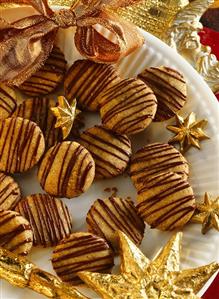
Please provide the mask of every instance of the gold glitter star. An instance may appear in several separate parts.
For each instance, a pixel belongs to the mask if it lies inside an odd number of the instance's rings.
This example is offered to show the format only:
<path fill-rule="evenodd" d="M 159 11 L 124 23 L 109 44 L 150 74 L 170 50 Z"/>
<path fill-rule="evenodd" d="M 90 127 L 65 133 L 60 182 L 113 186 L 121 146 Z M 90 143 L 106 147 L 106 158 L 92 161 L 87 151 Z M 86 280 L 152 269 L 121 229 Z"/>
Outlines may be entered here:
<path fill-rule="evenodd" d="M 212 228 L 214 228 L 219 231 L 219 196 L 215 199 L 210 199 L 210 195 L 206 192 L 204 198 L 204 202 L 199 204 L 197 204 L 195 213 L 191 220 L 193 222 L 202 224 L 202 233 L 205 234 Z"/>
<path fill-rule="evenodd" d="M 200 149 L 200 145 L 199 142 L 205 139 L 209 139 L 210 137 L 206 135 L 203 129 L 207 124 L 209 122 L 206 120 L 196 120 L 196 116 L 194 112 L 191 112 L 185 119 L 182 117 L 176 114 L 176 125 L 171 125 L 167 126 L 167 129 L 172 132 L 176 135 L 170 139 L 168 143 L 179 143 L 180 145 L 180 151 L 184 153 L 192 146 L 197 148 Z"/>
<path fill-rule="evenodd" d="M 64 96 L 59 96 L 58 99 L 59 106 L 51 108 L 51 110 L 56 117 L 57 119 L 55 126 L 55 128 L 62 128 L 63 140 L 67 138 L 71 131 L 74 121 L 76 117 L 81 111 L 75 108 L 77 104 L 76 99 L 73 100 L 71 104 L 70 104 Z"/>
<path fill-rule="evenodd" d="M 180 259 L 180 246 L 182 237 L 182 233 L 178 233 L 173 236 L 163 248 L 159 254 L 151 261 L 146 257 L 143 254 L 137 246 L 123 233 L 119 231 L 118 235 L 119 237 L 121 260 L 121 274 L 115 275 L 98 273 L 94 273 L 83 271 L 78 274 L 83 281 L 90 287 L 100 294 L 101 298 L 106 299 L 155 299 L 159 298 L 178 299 L 191 299 L 198 298 L 196 294 L 219 267 L 219 264 L 214 263 L 194 269 L 182 270 L 179 269 Z"/>

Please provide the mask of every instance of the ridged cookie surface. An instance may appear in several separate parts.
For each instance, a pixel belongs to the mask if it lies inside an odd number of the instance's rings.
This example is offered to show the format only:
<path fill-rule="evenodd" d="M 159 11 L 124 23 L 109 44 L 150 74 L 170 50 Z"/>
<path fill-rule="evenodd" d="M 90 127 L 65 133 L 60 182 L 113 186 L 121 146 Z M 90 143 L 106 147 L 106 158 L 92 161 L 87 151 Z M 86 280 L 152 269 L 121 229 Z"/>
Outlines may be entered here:
<path fill-rule="evenodd" d="M 157 106 L 157 101 L 155 96 L 151 89 L 142 81 L 137 79 L 121 79 L 120 81 L 115 83 L 108 88 L 104 92 L 99 99 L 100 107 L 100 112 L 103 125 L 110 129 L 119 133 L 126 134 L 135 134 L 143 130 L 150 124 L 154 117 L 156 112 Z"/>
<path fill-rule="evenodd" d="M 159 67 L 153 67 L 145 69 L 138 77 L 140 79 L 150 86 L 154 92 L 157 98 L 158 104 L 157 111 L 155 117 L 155 121 L 163 121 L 172 118 L 184 105 L 186 101 L 187 97 L 187 89 L 185 80 L 183 75 L 177 71 L 168 67 L 163 66 Z"/>
<path fill-rule="evenodd" d="M 20 255 L 27 255 L 30 251 L 32 247 L 33 241 L 33 233 L 30 226 L 29 222 L 26 219 L 16 212 L 8 210 L 6 211 L 0 211 L 0 246 L 8 250 Z"/>
<path fill-rule="evenodd" d="M 17 183 L 13 178 L 9 176 L 4 174 L 5 173 L 0 173 L 0 210 L 11 210 L 15 207 L 17 203 L 20 199 L 21 198 L 21 194 L 20 189 Z"/>
<path fill-rule="evenodd" d="M 195 206 L 195 200 L 193 191 L 189 183 L 176 173 L 171 172 L 167 172 L 153 177 L 144 182 L 144 186 L 138 191 L 137 201 L 138 203 L 137 207 L 139 214 L 152 228 L 156 228 L 162 230 L 173 230 L 177 228 L 183 227 L 190 219 L 194 212 Z"/>
<path fill-rule="evenodd" d="M 43 134 L 39 127 L 33 122 L 26 119 L 21 118 L 17 117 L 9 118 L 0 121 L 0 171 L 10 173 L 23 172 L 28 170 L 34 166 L 39 160 L 44 153 L 45 145 Z"/>
<path fill-rule="evenodd" d="M 38 178 L 41 185 L 44 190 L 48 193 L 55 196 L 61 197 L 65 197 L 70 198 L 78 196 L 82 193 L 86 191 L 90 186 L 93 181 L 95 173 L 95 164 L 93 159 L 90 153 L 81 145 L 76 142 L 65 141 L 67 142 L 58 143 L 58 144 L 47 151 L 40 165 L 38 172 Z"/>
<path fill-rule="evenodd" d="M 70 101 L 76 98 L 78 102 L 81 107 L 91 111 L 98 111 L 99 107 L 98 98 L 102 92 L 118 79 L 118 75 L 116 70 L 114 66 L 105 64 L 101 64 L 93 62 L 89 60 L 76 60 L 68 71 L 65 78 L 64 85 L 65 94 L 69 101 Z"/>
<path fill-rule="evenodd" d="M 67 207 L 60 199 L 54 198 L 47 194 L 35 194 L 27 196 L 20 201 L 15 210 L 25 217 L 30 223 L 34 236 L 34 245 L 39 246 L 48 247 L 56 245 L 61 240 L 66 237 L 70 235 L 72 226 L 71 222 L 71 218 Z"/>
<path fill-rule="evenodd" d="M 0 83 L 0 119 L 4 119 L 10 116 L 16 108 L 17 104 L 16 99 L 16 94 L 13 88 L 9 87 L 2 83 Z"/>
<path fill-rule="evenodd" d="M 102 126 L 97 126 L 90 128 L 83 132 L 80 137 L 80 142 L 84 147 L 88 149 L 94 159 L 95 163 L 95 178 L 109 178 L 117 176 L 123 173 L 127 167 L 131 154 L 131 143 L 129 139 L 126 135 L 119 134 L 112 131 Z"/>
<path fill-rule="evenodd" d="M 75 285 L 82 283 L 81 279 L 77 276 L 77 272 L 81 271 L 102 272 L 106 273 L 110 271 L 114 264 L 113 255 L 112 251 L 109 246 L 105 240 L 99 237 L 89 233 L 85 232 L 79 232 L 77 233 L 71 234 L 69 238 L 63 239 L 54 250 L 52 257 L 52 264 L 55 271 L 58 276 L 65 282 Z"/>
<path fill-rule="evenodd" d="M 32 96 L 36 96 L 45 95 L 50 93 L 54 91 L 63 80 L 65 74 L 66 68 L 67 63 L 63 54 L 58 47 L 54 46 L 54 47 L 50 55 L 44 64 L 39 71 L 38 71 L 24 82 L 24 83 L 19 86 L 19 89 L 26 94 Z"/>
<path fill-rule="evenodd" d="M 88 212 L 86 220 L 88 227 L 89 231 L 104 238 L 112 245 L 114 249 L 118 250 L 118 243 L 117 236 L 116 232 L 119 230 L 123 231 L 135 244 L 140 245 L 143 238 L 144 234 L 145 225 L 143 220 L 139 216 L 136 208 L 131 200 L 124 199 L 117 197 L 111 197 L 104 200 L 98 199 L 93 204 Z"/>
<path fill-rule="evenodd" d="M 131 158 L 130 173 L 131 178 L 136 188 L 139 189 L 145 180 L 149 179 L 152 176 L 157 175 L 164 172 L 174 172 L 180 175 L 185 179 L 189 178 L 188 177 L 189 171 L 189 167 L 188 163 L 181 153 L 171 145 L 162 143 L 154 143 L 145 146 L 137 151 Z"/>

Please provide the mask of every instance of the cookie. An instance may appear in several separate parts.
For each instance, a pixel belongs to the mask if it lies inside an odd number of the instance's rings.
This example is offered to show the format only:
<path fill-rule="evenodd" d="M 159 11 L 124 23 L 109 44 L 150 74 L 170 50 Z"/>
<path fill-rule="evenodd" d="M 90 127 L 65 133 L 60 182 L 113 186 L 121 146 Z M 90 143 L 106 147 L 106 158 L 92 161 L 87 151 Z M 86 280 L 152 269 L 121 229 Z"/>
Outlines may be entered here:
<path fill-rule="evenodd" d="M 127 167 L 131 154 L 131 143 L 129 139 L 126 135 L 119 134 L 112 131 L 102 126 L 95 126 L 83 132 L 80 137 L 80 142 L 84 147 L 88 149 L 94 159 L 95 163 L 95 177 L 99 179 L 102 178 L 109 178 L 117 176 L 123 173 Z"/>
<path fill-rule="evenodd" d="M 13 88 L 9 87 L 2 83 L 0 83 L 0 120 L 8 118 L 13 112 L 16 108 L 17 104 L 16 99 L 16 94 Z"/>
<path fill-rule="evenodd" d="M 66 237 L 70 235 L 72 226 L 71 222 L 71 218 L 67 207 L 60 199 L 54 198 L 47 194 L 34 194 L 24 198 L 20 201 L 16 207 L 16 211 L 25 217 L 30 223 L 34 236 L 34 246 L 39 246 L 48 247 L 56 245 L 59 241 Z"/>
<path fill-rule="evenodd" d="M 50 55 L 41 69 L 29 78 L 22 84 L 19 87 L 20 90 L 27 95 L 35 97 L 36 96 L 46 95 L 54 91 L 60 84 L 63 81 L 66 70 L 67 63 L 63 54 L 58 47 L 54 46 L 54 47 Z"/>
<path fill-rule="evenodd" d="M 155 121 L 162 121 L 167 120 L 173 117 L 184 105 L 186 101 L 187 97 L 187 89 L 185 79 L 183 75 L 177 71 L 168 67 L 162 66 L 160 67 L 153 67 L 145 69 L 138 77 L 140 79 L 150 86 L 154 92 L 157 98 L 158 104 L 157 111 L 155 117 Z"/>
<path fill-rule="evenodd" d="M 145 146 L 140 149 L 132 156 L 131 160 L 130 171 L 130 175 L 133 183 L 138 190 L 143 182 L 148 179 L 152 176 L 160 174 L 164 172 L 174 172 L 182 176 L 186 180 L 189 174 L 189 167 L 188 163 L 181 153 L 171 145 L 162 143 L 155 143 Z"/>
<path fill-rule="evenodd" d="M 120 81 L 115 83 L 104 92 L 101 96 L 99 100 L 100 106 L 100 113 L 103 125 L 112 130 L 122 134 L 135 134 L 143 130 L 150 124 L 154 117 L 156 112 L 157 104 L 156 98 L 154 94 L 150 88 L 142 81 L 137 79 L 121 79 Z"/>
<path fill-rule="evenodd" d="M 79 105 L 83 108 L 92 111 L 99 111 L 99 105 L 98 98 L 103 91 L 107 88 L 114 82 L 118 80 L 118 75 L 116 70 L 113 65 L 101 64 L 88 60 L 76 60 L 68 71 L 65 78 L 64 85 L 65 95 L 69 101 L 73 100 L 75 97 L 77 100 Z"/>
<path fill-rule="evenodd" d="M 187 181 L 177 174 L 172 172 L 168 172 L 152 177 L 143 183 L 144 184 L 138 192 L 137 200 L 138 204 L 137 207 L 139 214 L 152 228 L 156 228 L 164 231 L 167 230 L 172 230 L 183 227 L 190 219 L 194 212 L 195 208 L 195 200 L 192 188 Z"/>
<path fill-rule="evenodd" d="M 33 122 L 26 119 L 21 118 L 17 117 L 9 118 L 0 121 L 0 171 L 10 173 L 23 172 L 28 170 L 32 168 L 39 160 L 44 153 L 45 145 L 43 134 L 39 127 Z"/>
<path fill-rule="evenodd" d="M 93 159 L 90 153 L 81 145 L 76 142 L 65 141 L 67 142 L 58 143 L 58 144 L 47 151 L 40 165 L 38 172 L 38 177 L 41 187 L 48 193 L 55 196 L 61 197 L 65 197 L 70 198 L 78 196 L 82 193 L 86 191 L 90 186 L 93 181 L 95 173 L 95 164 Z"/>
<path fill-rule="evenodd" d="M 118 243 L 117 236 L 116 232 L 119 230 L 123 231 L 135 244 L 140 245 L 143 238 L 144 234 L 145 225 L 143 220 L 139 216 L 136 208 L 131 200 L 124 199 L 117 197 L 111 197 L 104 200 L 98 199 L 93 204 L 88 212 L 87 216 L 86 221 L 88 225 L 88 231 L 106 239 L 111 245 L 114 249 L 118 250 Z"/>
<path fill-rule="evenodd" d="M 3 173 L 0 173 L 0 210 L 11 210 L 15 207 L 17 203 L 20 199 L 21 198 L 21 194 L 20 189 L 18 185 L 12 177 L 8 176 Z"/>
<path fill-rule="evenodd" d="M 34 122 L 39 126 L 43 133 L 45 139 L 46 147 L 49 148 L 62 140 L 62 132 L 60 128 L 55 128 L 56 118 L 52 112 L 51 108 L 56 106 L 57 104 L 55 100 L 47 97 L 36 97 L 34 98 L 28 99 L 19 105 L 15 111 L 12 116 L 18 116 L 23 118 L 28 119 Z M 79 129 L 83 126 L 80 114 L 75 119 L 71 133 L 71 137 L 79 137 Z"/>
<path fill-rule="evenodd" d="M 105 273 L 110 271 L 114 264 L 113 253 L 109 246 L 105 240 L 99 237 L 89 233 L 85 232 L 80 232 L 71 234 L 69 238 L 63 239 L 54 250 L 52 257 L 52 264 L 56 274 L 60 277 L 62 281 L 75 285 L 82 283 L 81 279 L 77 276 L 77 272 L 82 271 L 101 272 Z"/>
<path fill-rule="evenodd" d="M 27 255 L 30 251 L 32 247 L 33 243 L 33 233 L 30 226 L 29 222 L 26 219 L 16 212 L 7 210 L 8 211 L 0 211 L 0 247 L 2 247 L 10 251 L 20 255 Z"/>

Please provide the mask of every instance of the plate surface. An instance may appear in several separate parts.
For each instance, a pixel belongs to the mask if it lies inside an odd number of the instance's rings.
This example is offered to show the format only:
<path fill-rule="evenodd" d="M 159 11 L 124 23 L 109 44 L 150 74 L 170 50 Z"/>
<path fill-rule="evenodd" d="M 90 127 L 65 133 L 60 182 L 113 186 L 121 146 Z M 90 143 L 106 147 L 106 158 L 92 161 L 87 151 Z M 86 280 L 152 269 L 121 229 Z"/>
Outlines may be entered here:
<path fill-rule="evenodd" d="M 218 195 L 219 173 L 219 135 L 218 131 L 219 123 L 219 107 L 216 99 L 208 86 L 193 68 L 180 56 L 173 50 L 158 39 L 147 33 L 142 31 L 146 41 L 142 48 L 123 60 L 119 65 L 120 73 L 127 77 L 134 76 L 140 72 L 146 67 L 163 65 L 174 67 L 185 75 L 188 86 L 188 101 L 186 105 L 182 110 L 181 115 L 185 115 L 192 111 L 196 113 L 199 119 L 206 118 L 209 122 L 206 132 L 212 138 L 201 143 L 202 150 L 191 149 L 186 155 L 190 165 L 190 176 L 189 180 L 194 189 L 197 200 L 201 199 L 206 191 L 210 192 L 213 195 Z M 205 237 L 201 234 L 199 225 L 191 224 L 185 227 L 184 232 L 182 252 L 182 268 L 200 266 L 215 261 L 219 261 L 219 236 L 217 232 L 212 230 Z M 118 196 L 125 197 L 130 196 L 135 200 L 136 192 L 130 180 L 127 176 L 122 176 L 117 178 L 109 180 L 95 182 L 86 194 L 71 200 L 64 200 L 71 212 L 73 219 L 73 232 L 77 231 L 86 230 L 85 220 L 86 214 L 94 200 L 98 198 L 104 198 L 110 195 L 103 190 L 107 187 L 118 187 Z M 148 143 L 157 141 L 166 142 L 172 134 L 165 129 L 167 122 L 163 123 L 154 123 L 147 129 L 143 132 L 132 138 L 132 141 L 134 150 Z M 164 245 L 172 233 L 164 232 L 160 232 L 157 230 L 152 230 L 147 226 L 144 239 L 141 246 L 142 251 L 150 258 Z M 0 298 L 9 299 L 35 299 L 46 298 L 26 289 L 20 289 L 10 286 L 7 282 L 1 281 L 1 289 Z M 57 41 L 58 44 L 64 51 L 69 64 L 80 57 L 75 48 L 72 49 L 73 43 L 72 38 L 73 30 L 60 30 Z M 42 192 L 36 177 L 37 168 L 31 171 L 21 175 L 17 175 L 16 178 L 20 184 L 24 196 L 35 193 Z M 40 267 L 53 273 L 52 267 L 50 261 L 52 249 L 38 249 L 34 248 L 29 258 Z M 86 116 L 86 126 L 89 127 L 100 122 L 99 116 L 88 112 Z M 95 294 L 89 291 L 84 288 L 80 288 L 83 293 L 88 295 L 92 298 L 98 298 Z M 25 8 L 20 9 L 16 9 L 16 19 L 27 12 Z M 13 8 L 7 13 L 10 18 L 15 16 Z M 167 123 L 174 122 L 172 120 Z"/>

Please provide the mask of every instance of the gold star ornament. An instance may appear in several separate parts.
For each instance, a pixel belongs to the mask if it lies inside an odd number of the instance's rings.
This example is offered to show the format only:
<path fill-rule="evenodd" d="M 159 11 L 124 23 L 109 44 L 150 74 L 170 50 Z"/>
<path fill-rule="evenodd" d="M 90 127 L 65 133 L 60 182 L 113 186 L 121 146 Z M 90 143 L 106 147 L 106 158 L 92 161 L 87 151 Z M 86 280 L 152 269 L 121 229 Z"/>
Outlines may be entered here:
<path fill-rule="evenodd" d="M 200 223 L 202 224 L 202 233 L 205 234 L 212 228 L 214 228 L 219 231 L 219 197 L 218 197 L 214 199 L 210 199 L 210 195 L 206 192 L 204 198 L 204 202 L 202 203 L 198 203 L 196 207 L 196 210 L 191 220 L 191 222 Z"/>
<path fill-rule="evenodd" d="M 162 249 L 158 255 L 151 261 L 147 258 L 133 242 L 122 232 L 118 232 L 120 246 L 121 264 L 121 274 L 116 275 L 112 274 L 93 273 L 84 271 L 78 274 L 83 281 L 100 295 L 104 299 L 155 299 L 159 298 L 174 299 L 188 299 L 199 298 L 196 294 L 204 285 L 208 280 L 219 268 L 219 264 L 214 263 L 194 269 L 182 270 L 179 269 L 180 259 L 180 247 L 182 236 L 180 232 L 174 235 Z"/>
<path fill-rule="evenodd" d="M 77 103 L 75 98 L 70 105 L 68 101 L 64 96 L 59 96 L 58 99 L 58 106 L 56 107 L 51 108 L 51 110 L 56 117 L 57 119 L 55 126 L 55 128 L 62 128 L 63 140 L 67 138 L 70 133 L 73 126 L 74 121 L 77 116 L 81 111 L 76 108 Z"/>
<path fill-rule="evenodd" d="M 180 151 L 184 153 L 191 147 L 195 147 L 199 149 L 200 149 L 200 145 L 199 142 L 206 139 L 209 139 L 209 135 L 208 137 L 203 130 L 206 125 L 207 125 L 208 121 L 206 120 L 197 120 L 194 112 L 191 112 L 185 119 L 177 114 L 176 115 L 176 125 L 169 125 L 168 124 L 167 129 L 172 132 L 176 135 L 170 139 L 168 143 L 179 143 L 180 145 Z"/>

